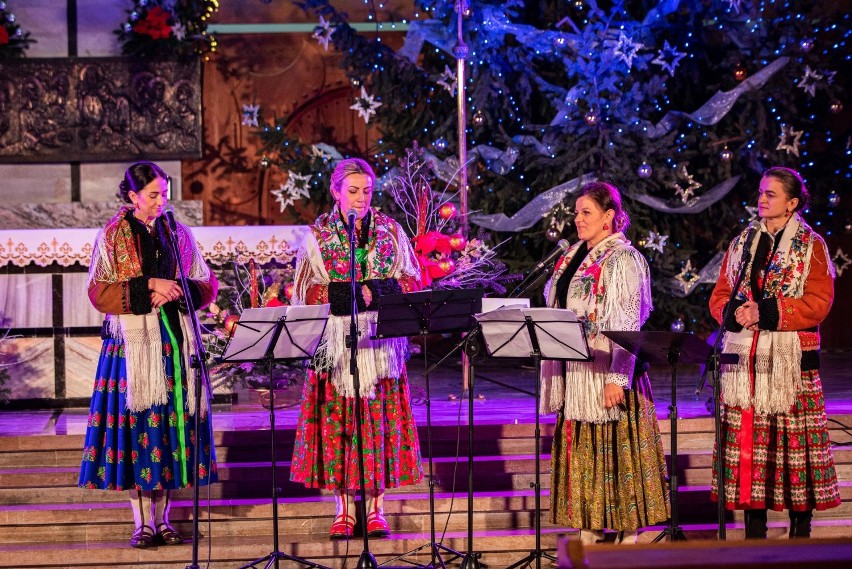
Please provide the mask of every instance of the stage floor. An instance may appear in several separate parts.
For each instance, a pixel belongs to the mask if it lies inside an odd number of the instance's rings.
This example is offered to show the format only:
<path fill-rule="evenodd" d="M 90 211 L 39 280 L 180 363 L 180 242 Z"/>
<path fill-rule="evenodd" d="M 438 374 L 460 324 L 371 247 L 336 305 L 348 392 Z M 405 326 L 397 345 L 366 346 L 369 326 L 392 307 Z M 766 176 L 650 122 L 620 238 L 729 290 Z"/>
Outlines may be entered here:
<path fill-rule="evenodd" d="M 475 367 L 474 424 L 513 424 L 534 422 L 533 378 L 534 370 L 522 361 L 506 360 L 489 360 Z M 81 434 L 85 432 L 88 410 L 81 408 L 55 410 L 0 411 L 0 436 Z M 452 359 L 430 376 L 433 425 L 467 424 L 468 407 L 466 393 L 462 399 L 461 362 Z M 852 414 L 852 351 L 823 351 L 821 373 L 828 415 Z M 257 393 L 240 389 L 238 403 L 214 406 L 214 431 L 234 431 L 269 429 L 269 412 L 259 404 Z M 679 418 L 708 417 L 712 392 L 709 383 L 701 395 L 695 395 L 700 376 L 698 366 L 686 365 L 678 367 L 677 407 Z M 671 372 L 667 366 L 653 366 L 650 372 L 659 421 L 667 420 L 671 398 Z M 420 426 L 426 424 L 425 389 L 422 356 L 416 356 L 409 363 L 415 418 Z M 279 402 L 291 405 L 276 411 L 276 427 L 292 429 L 298 418 L 298 388 L 279 395 Z M 553 423 L 554 415 L 541 416 L 542 423 Z"/>

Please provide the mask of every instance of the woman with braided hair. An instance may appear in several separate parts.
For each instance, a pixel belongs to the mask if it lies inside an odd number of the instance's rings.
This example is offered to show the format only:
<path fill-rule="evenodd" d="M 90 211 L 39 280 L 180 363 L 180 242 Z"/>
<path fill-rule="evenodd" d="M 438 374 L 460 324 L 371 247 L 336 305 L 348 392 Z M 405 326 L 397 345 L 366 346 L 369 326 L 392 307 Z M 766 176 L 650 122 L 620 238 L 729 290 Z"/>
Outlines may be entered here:
<path fill-rule="evenodd" d="M 135 528 L 129 545 L 143 549 L 159 543 L 173 546 L 184 541 L 169 521 L 170 491 L 192 485 L 194 471 L 201 486 L 218 480 L 210 427 L 208 386 L 204 386 L 199 432 L 195 432 L 195 378 L 187 360 L 194 349 L 191 324 L 187 321 L 182 289 L 177 280 L 179 262 L 187 275 L 194 308 L 202 308 L 215 298 L 218 283 L 201 256 L 189 227 L 177 223 L 178 260 L 173 257 L 167 225 L 162 215 L 169 197 L 169 178 L 162 169 L 152 162 L 139 162 L 129 166 L 119 187 L 119 195 L 126 203 L 96 236 L 89 273 L 88 294 L 94 307 L 106 315 L 102 330 L 103 342 L 91 401 L 79 482 L 80 487 L 129 492 Z M 199 463 L 194 462 L 194 446 L 199 445 Z"/>
<path fill-rule="evenodd" d="M 758 198 L 759 233 L 751 241 L 751 258 L 726 321 L 723 351 L 740 355 L 738 364 L 721 366 L 722 446 L 724 474 L 724 503 L 728 510 L 744 510 L 746 538 L 767 537 L 767 509 L 789 511 L 791 538 L 810 537 L 813 509 L 823 510 L 841 505 L 841 501 L 830 443 L 819 368 L 820 339 L 819 326 L 829 312 L 833 300 L 835 271 L 824 240 L 806 223 L 799 212 L 806 207 L 810 196 L 799 173 L 783 166 L 767 169 L 760 182 Z M 741 267 L 748 229 L 731 242 L 709 302 L 712 316 L 720 323 Z M 711 497 L 719 499 L 715 459 Z"/>

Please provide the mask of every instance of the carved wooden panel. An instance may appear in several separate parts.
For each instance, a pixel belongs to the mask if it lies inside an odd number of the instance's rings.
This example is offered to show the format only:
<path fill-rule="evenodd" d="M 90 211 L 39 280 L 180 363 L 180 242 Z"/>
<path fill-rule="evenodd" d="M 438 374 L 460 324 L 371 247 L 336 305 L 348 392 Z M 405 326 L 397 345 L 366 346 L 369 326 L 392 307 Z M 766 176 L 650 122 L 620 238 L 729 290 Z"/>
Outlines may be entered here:
<path fill-rule="evenodd" d="M 0 60 L 0 162 L 11 163 L 90 161 L 129 161 L 140 158 L 156 160 L 197 158 L 201 156 L 203 140 L 201 118 L 201 69 L 199 60 L 175 61 L 154 61 L 120 58 L 63 58 L 56 59 Z"/>

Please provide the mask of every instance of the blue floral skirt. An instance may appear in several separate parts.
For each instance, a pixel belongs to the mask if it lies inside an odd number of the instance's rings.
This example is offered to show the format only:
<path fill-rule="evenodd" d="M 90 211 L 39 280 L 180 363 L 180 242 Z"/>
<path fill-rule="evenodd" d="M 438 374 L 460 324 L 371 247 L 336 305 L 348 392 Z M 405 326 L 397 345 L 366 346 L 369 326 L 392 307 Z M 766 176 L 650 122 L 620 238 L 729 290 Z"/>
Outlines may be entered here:
<path fill-rule="evenodd" d="M 186 381 L 187 369 L 181 356 L 180 407 L 176 403 L 175 368 L 172 357 L 174 346 L 169 340 L 163 342 L 163 357 L 168 385 L 168 399 L 166 404 L 153 406 L 146 411 L 132 412 L 126 408 L 126 364 L 123 341 L 110 338 L 104 340 L 99 360 L 89 414 L 79 480 L 79 487 L 97 489 L 120 490 L 136 489 L 143 490 L 176 489 L 191 486 L 195 443 L 199 444 L 198 482 L 201 486 L 217 481 L 217 468 L 214 448 L 212 444 L 209 411 L 201 417 L 199 433 L 195 433 L 195 417 L 185 411 L 188 398 Z M 160 318 L 161 335 L 165 339 L 170 338 L 165 325 Z"/>

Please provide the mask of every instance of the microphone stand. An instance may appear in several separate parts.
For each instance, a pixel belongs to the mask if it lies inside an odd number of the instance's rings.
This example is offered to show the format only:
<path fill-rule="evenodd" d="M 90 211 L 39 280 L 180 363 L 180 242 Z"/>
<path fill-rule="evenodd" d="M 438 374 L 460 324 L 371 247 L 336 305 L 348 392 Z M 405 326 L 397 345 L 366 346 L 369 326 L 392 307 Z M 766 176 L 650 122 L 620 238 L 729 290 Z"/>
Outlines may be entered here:
<path fill-rule="evenodd" d="M 747 268 L 751 262 L 751 240 L 747 240 L 743 253 L 736 281 L 733 286 L 727 303 L 723 311 L 721 321 L 718 328 L 706 370 L 711 372 L 713 377 L 714 418 L 716 454 L 715 467 L 717 474 L 717 508 L 718 536 L 720 540 L 726 541 L 725 502 L 724 459 L 722 441 L 721 412 L 721 344 L 725 329 L 725 324 L 729 319 L 735 297 L 742 283 Z M 695 393 L 698 394 L 703 390 L 706 379 L 706 371 Z"/>
<path fill-rule="evenodd" d="M 207 354 L 202 338 L 200 325 L 192 299 L 191 291 L 185 269 L 180 254 L 177 231 L 177 227 L 170 212 L 166 212 L 163 221 L 171 251 L 178 267 L 178 279 L 180 283 L 189 318 L 192 326 L 193 342 L 196 354 L 189 357 L 189 366 L 194 370 L 195 378 L 195 393 L 194 428 L 197 435 L 193 450 L 193 470 L 192 475 L 193 497 L 193 522 L 192 561 L 185 569 L 200 569 L 198 562 L 199 534 L 199 494 L 200 488 L 197 482 L 200 440 L 201 413 L 202 385 L 207 388 L 208 400 L 212 400 L 212 394 L 209 389 L 210 384 L 207 366 Z M 207 428 L 213 428 L 211 420 Z"/>
<path fill-rule="evenodd" d="M 479 560 L 483 553 L 473 551 L 473 498 L 474 476 L 473 448 L 474 444 L 474 383 L 475 373 L 473 360 L 479 353 L 477 338 L 481 333 L 481 327 L 477 324 L 446 354 L 425 371 L 424 375 L 428 376 L 446 361 L 450 356 L 459 351 L 463 351 L 463 361 L 468 373 L 468 449 L 467 464 L 468 468 L 467 509 L 467 551 L 460 556 L 460 569 L 483 569 L 487 566 Z"/>
<path fill-rule="evenodd" d="M 545 265 L 542 269 L 535 269 L 521 281 L 509 295 L 509 298 L 518 298 L 525 294 L 530 290 L 534 288 L 541 282 L 542 278 L 548 275 L 549 271 L 549 265 Z M 532 278 L 534 274 L 536 277 Z"/>
<path fill-rule="evenodd" d="M 350 353 L 350 372 L 352 376 L 355 395 L 354 407 L 356 428 L 358 463 L 358 467 L 360 479 L 360 494 L 362 505 L 360 513 L 363 542 L 363 549 L 355 569 L 376 569 L 378 566 L 375 558 L 369 549 L 369 538 L 367 528 L 367 505 L 363 449 L 362 426 L 361 420 L 362 415 L 360 389 L 360 379 L 357 364 L 358 325 L 357 320 L 358 310 L 356 293 L 357 289 L 355 219 L 354 215 L 348 217 L 348 233 L 350 252 L 350 270 L 351 296 L 350 331 L 346 340 Z M 344 487 L 344 492 L 348 490 Z"/>
<path fill-rule="evenodd" d="M 528 275 L 521 281 L 509 295 L 509 298 L 517 298 L 538 283 L 543 275 L 547 275 L 555 262 L 561 256 L 570 248 L 569 242 L 563 239 L 558 243 L 558 247 L 546 256 L 544 260 L 535 265 Z"/>
<path fill-rule="evenodd" d="M 509 569 L 531 567 L 534 561 L 536 569 L 541 569 L 543 558 L 555 563 L 558 559 L 541 548 L 541 488 L 540 475 L 541 441 L 540 414 L 539 410 L 541 395 L 541 366 L 542 357 L 537 338 L 534 332 L 534 327 L 527 316 L 527 324 L 530 335 L 534 339 L 532 355 L 536 371 L 534 380 L 535 424 L 534 438 L 535 442 L 535 480 L 531 485 L 534 490 L 534 515 L 535 549 L 522 559 L 510 566 Z M 520 284 L 510 296 L 516 298 L 526 293 L 540 282 L 542 276 L 548 275 L 549 270 L 544 271 L 522 289 Z"/>

